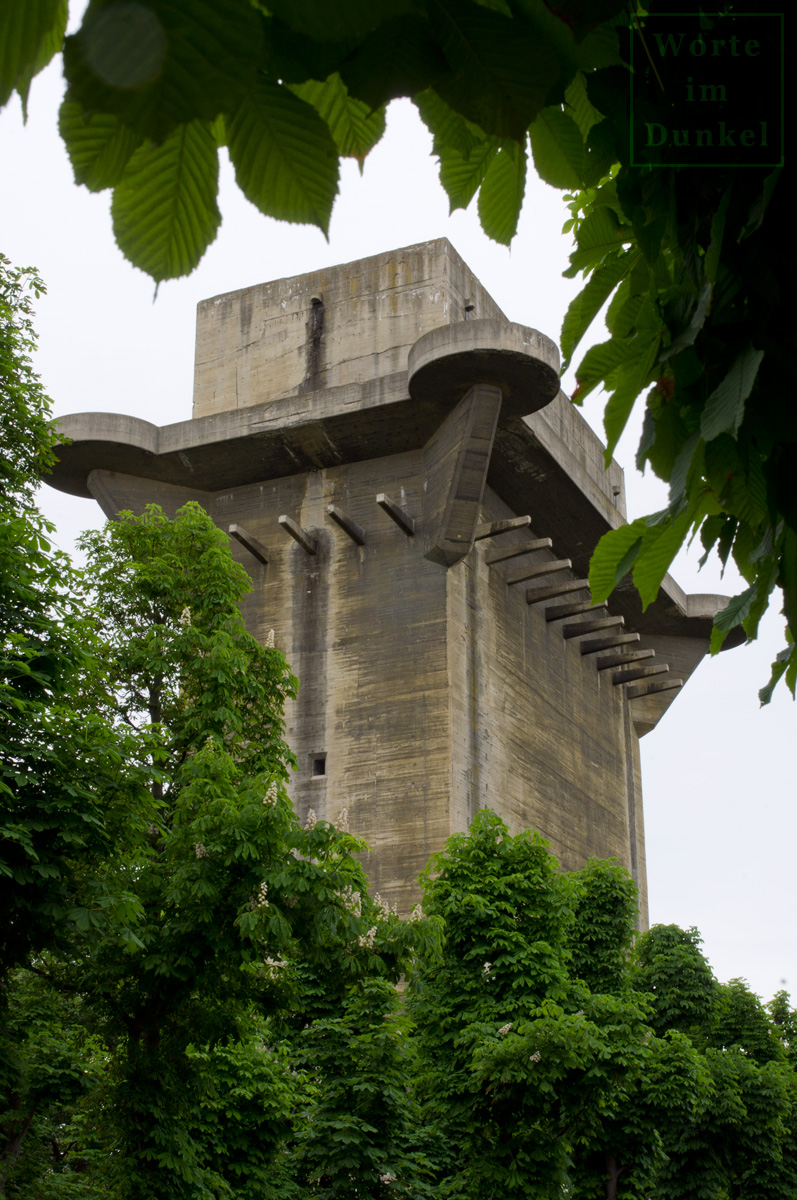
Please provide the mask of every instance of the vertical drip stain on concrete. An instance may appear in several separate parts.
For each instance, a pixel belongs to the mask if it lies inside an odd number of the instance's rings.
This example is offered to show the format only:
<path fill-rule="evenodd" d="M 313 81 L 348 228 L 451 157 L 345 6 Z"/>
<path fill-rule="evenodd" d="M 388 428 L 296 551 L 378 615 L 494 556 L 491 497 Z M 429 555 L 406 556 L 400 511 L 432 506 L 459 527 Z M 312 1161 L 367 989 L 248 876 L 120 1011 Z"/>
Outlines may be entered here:
<path fill-rule="evenodd" d="M 296 792 L 300 803 L 296 808 L 314 807 L 319 820 L 327 817 L 318 805 L 322 795 L 321 791 L 310 798 L 308 781 L 312 774 L 312 757 L 321 753 L 331 756 L 335 748 L 326 746 L 327 658 L 328 640 L 330 536 L 325 530 L 313 530 L 318 546 L 316 555 L 311 557 L 297 544 L 290 549 L 290 568 L 293 596 L 292 614 L 293 631 L 292 668 L 300 682 L 294 713 L 294 722 L 297 733 L 295 744 L 299 769 Z M 300 810 L 300 818 L 304 818 L 305 812 Z"/>
<path fill-rule="evenodd" d="M 321 297 L 313 295 L 307 323 L 306 366 L 306 373 L 305 378 L 298 390 L 301 392 L 311 390 L 323 385 L 324 354 L 325 306 Z"/>

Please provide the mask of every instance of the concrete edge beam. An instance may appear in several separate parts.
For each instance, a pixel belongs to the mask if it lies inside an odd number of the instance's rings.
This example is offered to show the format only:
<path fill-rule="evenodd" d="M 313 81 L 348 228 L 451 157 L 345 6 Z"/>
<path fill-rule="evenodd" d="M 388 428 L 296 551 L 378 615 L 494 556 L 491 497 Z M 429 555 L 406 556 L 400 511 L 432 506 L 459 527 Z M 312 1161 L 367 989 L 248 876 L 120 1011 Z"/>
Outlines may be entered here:
<path fill-rule="evenodd" d="M 278 519 L 279 526 L 295 540 L 308 554 L 313 556 L 317 554 L 318 547 L 316 538 L 310 533 L 306 531 L 287 515 L 280 515 Z"/>
<path fill-rule="evenodd" d="M 572 563 L 569 559 L 556 560 L 508 570 L 505 577 L 507 584 L 513 584 L 558 573 L 572 569 Z"/>
<path fill-rule="evenodd" d="M 228 529 L 229 535 L 239 542 L 258 561 L 263 565 L 267 565 L 269 561 L 269 556 L 268 549 L 255 537 L 238 524 L 231 524 Z"/>
<path fill-rule="evenodd" d="M 614 636 L 593 639 L 585 641 L 580 644 L 581 655 L 587 655 L 614 648 L 618 646 L 631 644 L 640 640 L 640 633 L 635 633 L 618 634 Z"/>
<path fill-rule="evenodd" d="M 364 546 L 366 537 L 365 531 L 359 524 L 345 514 L 339 507 L 334 504 L 329 504 L 327 507 L 327 512 L 329 516 L 346 534 L 357 546 Z"/>
<path fill-rule="evenodd" d="M 507 532 L 529 527 L 531 523 L 531 515 L 525 515 L 519 517 L 478 524 L 474 536 L 474 541 L 490 538 Z"/>
<path fill-rule="evenodd" d="M 546 622 L 551 622 L 564 619 L 584 613 L 590 613 L 596 615 L 607 610 L 607 603 L 595 604 L 591 600 L 549 606 L 545 611 Z"/>
<path fill-rule="evenodd" d="M 379 493 L 376 497 L 376 502 L 405 534 L 410 537 L 415 535 L 416 524 L 415 520 L 406 513 L 400 506 L 396 504 L 384 493 Z"/>
<path fill-rule="evenodd" d="M 569 639 L 587 634 L 598 633 L 614 628 L 622 628 L 625 623 L 624 617 L 611 615 L 597 619 L 577 622 L 562 627 L 562 634 L 565 639 Z"/>
<path fill-rule="evenodd" d="M 490 551 L 485 556 L 485 564 L 490 565 L 542 549 L 552 549 L 553 544 L 551 538 L 544 538 L 522 543 L 517 543 Z"/>
<path fill-rule="evenodd" d="M 612 678 L 613 687 L 633 682 L 660 674 L 665 674 L 669 672 L 670 668 L 668 664 L 656 664 L 642 667 L 635 667 L 618 671 Z"/>
<path fill-rule="evenodd" d="M 673 690 L 677 690 L 683 687 L 683 680 L 678 678 L 675 678 L 664 681 L 633 685 L 628 687 L 625 695 L 630 699 L 636 699 L 649 695 Z"/>
<path fill-rule="evenodd" d="M 531 588 L 526 590 L 526 601 L 529 605 L 555 598 L 559 596 L 581 591 L 589 591 L 589 582 L 585 579 L 563 581 L 556 584 Z"/>
<path fill-rule="evenodd" d="M 599 671 L 618 667 L 655 657 L 655 650 L 651 649 L 641 649 L 611 654 L 596 660 L 596 666 Z"/>

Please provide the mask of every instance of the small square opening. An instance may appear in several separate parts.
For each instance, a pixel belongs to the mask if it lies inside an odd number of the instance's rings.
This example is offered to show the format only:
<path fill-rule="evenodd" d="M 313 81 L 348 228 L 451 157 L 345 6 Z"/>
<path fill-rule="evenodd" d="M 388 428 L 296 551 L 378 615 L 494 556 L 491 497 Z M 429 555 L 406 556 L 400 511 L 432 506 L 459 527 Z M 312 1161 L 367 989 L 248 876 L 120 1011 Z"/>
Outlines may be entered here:
<path fill-rule="evenodd" d="M 326 754 L 313 755 L 312 764 L 312 775 L 315 777 L 325 776 L 326 772 Z"/>

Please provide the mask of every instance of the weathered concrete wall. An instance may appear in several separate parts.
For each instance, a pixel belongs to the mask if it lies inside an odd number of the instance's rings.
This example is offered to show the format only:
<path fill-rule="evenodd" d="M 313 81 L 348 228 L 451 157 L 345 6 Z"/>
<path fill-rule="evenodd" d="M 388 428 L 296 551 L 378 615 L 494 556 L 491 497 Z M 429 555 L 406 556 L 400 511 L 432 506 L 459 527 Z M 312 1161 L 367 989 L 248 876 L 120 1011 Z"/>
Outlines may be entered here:
<path fill-rule="evenodd" d="M 252 572 L 255 589 L 244 605 L 247 625 L 263 641 L 271 628 L 300 681 L 299 697 L 287 713 L 288 736 L 299 762 L 290 790 L 302 821 L 311 807 L 319 819 L 337 820 L 347 807 L 350 827 L 373 847 L 365 860 L 373 886 L 407 913 L 418 897 L 417 876 L 450 833 L 466 829 L 478 806 L 489 805 L 516 831 L 532 826 L 546 836 L 562 866 L 572 870 L 592 855 L 618 858 L 636 877 L 645 898 L 644 859 L 640 853 L 641 799 L 635 767 L 636 741 L 625 696 L 560 627 L 545 621 L 544 606 L 527 605 L 524 584 L 507 585 L 504 572 L 524 559 L 488 567 L 484 558 L 495 541 L 477 542 L 466 559 L 448 569 L 424 557 L 424 537 L 406 535 L 376 504 L 376 494 L 385 492 L 416 521 L 423 513 L 424 452 L 414 452 L 242 487 L 216 495 L 211 510 L 221 526 L 236 521 L 268 548 L 269 566 L 258 566 L 244 549 L 234 545 L 234 553 Z M 328 516 L 327 505 L 335 504 L 365 531 L 365 545 L 357 546 Z M 284 513 L 316 540 L 317 554 L 310 555 L 277 524 Z M 489 488 L 480 514 L 484 521 L 515 515 Z M 324 775 L 314 775 L 314 761 L 324 757 Z M 531 539 L 545 533 L 534 528 L 524 535 Z"/>
<path fill-rule="evenodd" d="M 292 394 L 352 383 L 366 382 L 406 368 L 409 350 L 421 335 L 438 326 L 464 320 L 468 305 L 474 318 L 504 317 L 502 312 L 446 239 L 440 239 L 300 276 L 275 281 L 201 301 L 197 309 L 194 404 L 194 418 L 274 400 Z"/>
<path fill-rule="evenodd" d="M 448 571 L 448 648 L 452 736 L 452 791 L 457 829 L 465 829 L 478 807 L 490 806 L 505 819 L 514 833 L 533 827 L 545 836 L 564 869 L 575 869 L 591 856 L 618 858 L 645 891 L 644 862 L 640 861 L 633 821 L 642 796 L 627 765 L 635 747 L 629 743 L 628 703 L 621 689 L 612 686 L 610 672 L 597 672 L 594 656 L 581 656 L 579 638 L 564 639 L 560 622 L 546 622 L 544 604 L 527 605 L 525 584 L 507 584 L 504 564 L 486 565 L 491 542 L 477 543 L 468 558 Z M 488 488 L 482 519 L 497 520 L 514 514 Z M 506 567 L 556 557 L 552 551 L 507 560 Z M 530 528 L 528 540 L 546 535 L 545 528 Z M 557 581 L 553 575 L 534 579 L 540 586 Z"/>
<path fill-rule="evenodd" d="M 212 513 L 221 526 L 233 518 L 269 548 L 268 567 L 253 566 L 251 556 L 236 546 L 233 553 L 252 570 L 255 587 L 243 610 L 249 629 L 264 641 L 270 628 L 300 681 L 299 697 L 286 714 L 289 740 L 299 763 L 290 791 L 301 820 L 311 807 L 319 819 L 338 820 L 342 809 L 348 808 L 350 830 L 366 838 L 373 850 L 365 859 L 373 887 L 396 901 L 405 913 L 417 899 L 416 877 L 450 832 L 449 706 L 446 655 L 446 582 L 444 569 L 423 558 L 423 537 L 407 537 L 376 504 L 376 495 L 383 491 L 417 518 L 422 506 L 423 454 L 416 452 L 236 489 L 216 497 Z M 328 518 L 327 505 L 334 503 L 366 531 L 365 546 L 358 546 Z M 318 554 L 311 556 L 278 526 L 278 516 L 287 514 L 318 541 Z M 325 775 L 313 775 L 313 760 L 325 756 Z"/>

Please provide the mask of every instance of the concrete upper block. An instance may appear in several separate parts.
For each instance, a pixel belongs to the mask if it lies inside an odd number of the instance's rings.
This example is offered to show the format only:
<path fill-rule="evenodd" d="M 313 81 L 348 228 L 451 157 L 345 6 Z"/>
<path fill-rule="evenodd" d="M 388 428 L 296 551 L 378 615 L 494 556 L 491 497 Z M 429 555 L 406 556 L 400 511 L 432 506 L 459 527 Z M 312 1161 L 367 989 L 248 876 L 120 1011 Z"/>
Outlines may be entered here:
<path fill-rule="evenodd" d="M 406 369 L 410 347 L 424 334 L 437 327 L 464 320 L 467 308 L 474 319 L 506 317 L 447 239 L 443 238 L 357 261 L 224 294 L 198 303 L 193 416 L 199 418 L 335 386 L 363 383 Z"/>

